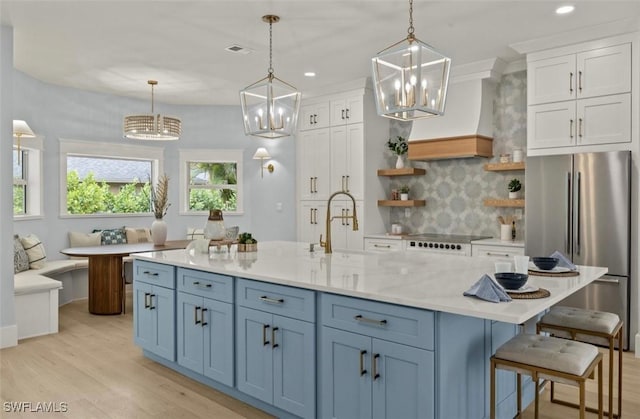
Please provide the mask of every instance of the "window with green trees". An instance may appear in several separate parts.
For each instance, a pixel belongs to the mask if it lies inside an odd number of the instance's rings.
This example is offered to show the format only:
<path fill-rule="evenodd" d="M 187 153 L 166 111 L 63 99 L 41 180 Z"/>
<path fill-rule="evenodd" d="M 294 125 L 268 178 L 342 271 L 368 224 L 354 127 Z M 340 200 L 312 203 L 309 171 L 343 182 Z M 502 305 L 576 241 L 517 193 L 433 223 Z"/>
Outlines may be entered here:
<path fill-rule="evenodd" d="M 221 162 L 208 163 L 202 162 L 189 162 L 189 211 L 201 211 L 215 208 L 227 211 L 237 211 L 237 163 Z"/>

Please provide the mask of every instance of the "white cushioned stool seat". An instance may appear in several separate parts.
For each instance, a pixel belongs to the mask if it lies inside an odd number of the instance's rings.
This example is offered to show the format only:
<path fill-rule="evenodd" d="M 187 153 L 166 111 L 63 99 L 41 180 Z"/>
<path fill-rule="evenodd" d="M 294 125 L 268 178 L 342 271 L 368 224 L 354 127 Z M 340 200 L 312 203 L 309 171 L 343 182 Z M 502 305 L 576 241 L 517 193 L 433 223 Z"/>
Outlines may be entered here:
<path fill-rule="evenodd" d="M 603 412 L 602 365 L 602 356 L 596 347 L 586 343 L 547 336 L 539 335 L 519 334 L 498 348 L 490 360 L 490 419 L 496 419 L 496 369 L 504 369 L 517 372 L 517 412 L 516 417 L 521 417 L 522 410 L 521 399 L 522 373 L 531 376 L 534 384 L 535 410 L 535 418 L 538 419 L 539 403 L 539 379 L 549 379 L 551 383 L 560 382 L 571 384 L 579 387 L 580 403 L 580 418 L 583 419 L 586 411 L 585 397 L 586 393 L 585 383 L 587 379 L 594 376 L 595 368 L 598 367 L 598 417 L 602 419 Z"/>
<path fill-rule="evenodd" d="M 548 325 L 557 325 L 565 328 L 580 329 L 610 335 L 612 335 L 616 326 L 620 323 L 620 319 L 618 315 L 613 313 L 570 307 L 557 306 L 551 308 L 549 312 L 539 322 Z M 581 341 L 607 346 L 610 344 L 607 338 L 600 337 L 577 332 L 575 339 Z M 561 330 L 553 330 L 554 336 L 568 338 L 572 338 L 570 332 Z"/>

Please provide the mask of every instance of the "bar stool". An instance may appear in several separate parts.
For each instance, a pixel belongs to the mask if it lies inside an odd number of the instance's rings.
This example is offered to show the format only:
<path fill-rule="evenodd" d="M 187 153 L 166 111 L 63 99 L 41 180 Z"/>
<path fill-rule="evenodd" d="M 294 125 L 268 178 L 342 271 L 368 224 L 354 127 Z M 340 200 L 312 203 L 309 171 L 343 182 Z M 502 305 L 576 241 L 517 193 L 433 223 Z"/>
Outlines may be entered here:
<path fill-rule="evenodd" d="M 505 369 L 517 372 L 517 418 L 522 414 L 521 397 L 521 374 L 530 375 L 535 385 L 535 418 L 538 419 L 539 403 L 538 379 L 542 378 L 567 384 L 578 385 L 580 394 L 580 419 L 584 419 L 585 413 L 585 383 L 588 378 L 593 378 L 594 370 L 598 366 L 598 408 L 599 419 L 603 418 L 602 355 L 595 346 L 585 343 L 547 336 L 526 334 L 519 334 L 498 348 L 496 352 L 490 359 L 491 366 L 490 377 L 490 419 L 496 419 L 496 369 Z"/>
<path fill-rule="evenodd" d="M 609 355 L 608 410 L 603 413 L 609 417 L 620 418 L 622 401 L 622 364 L 623 324 L 618 315 L 612 313 L 562 306 L 554 306 L 539 322 L 536 327 L 537 333 L 547 332 L 555 336 L 608 347 Z M 618 393 L 617 414 L 613 414 L 613 379 L 614 373 L 613 369 L 615 349 L 614 345 L 616 338 L 618 342 Z M 555 398 L 553 382 L 551 385 L 551 402 L 576 407 L 576 404 Z M 587 407 L 587 411 L 596 412 L 593 408 Z"/>

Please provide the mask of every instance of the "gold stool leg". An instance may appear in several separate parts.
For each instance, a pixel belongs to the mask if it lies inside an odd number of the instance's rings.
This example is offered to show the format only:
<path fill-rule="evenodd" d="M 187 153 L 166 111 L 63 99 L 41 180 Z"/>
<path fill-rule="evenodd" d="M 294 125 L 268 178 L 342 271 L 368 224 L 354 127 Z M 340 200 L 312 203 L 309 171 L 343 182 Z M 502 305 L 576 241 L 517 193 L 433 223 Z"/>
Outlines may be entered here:
<path fill-rule="evenodd" d="M 602 394 L 603 386 L 602 382 L 603 380 L 602 373 L 603 375 L 602 361 L 602 359 L 598 364 L 598 418 L 601 419 L 603 418 L 603 396 Z M 610 407 L 610 417 L 612 416 L 611 409 L 611 404 Z M 610 372 L 609 376 L 611 377 L 612 375 Z"/>
<path fill-rule="evenodd" d="M 579 402 L 580 406 L 579 407 L 580 411 L 579 415 L 580 419 L 584 419 L 585 417 L 585 382 L 581 381 L 579 385 Z"/>

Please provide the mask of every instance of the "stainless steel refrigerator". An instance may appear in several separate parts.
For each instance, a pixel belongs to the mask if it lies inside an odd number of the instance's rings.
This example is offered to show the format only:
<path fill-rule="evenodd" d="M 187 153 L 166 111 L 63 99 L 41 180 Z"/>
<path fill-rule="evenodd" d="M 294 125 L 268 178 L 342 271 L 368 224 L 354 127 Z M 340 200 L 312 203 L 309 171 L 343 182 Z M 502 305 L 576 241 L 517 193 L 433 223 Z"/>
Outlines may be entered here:
<path fill-rule="evenodd" d="M 528 157 L 526 163 L 525 204 L 525 224 L 526 230 L 525 251 L 528 256 L 547 256 L 556 250 L 561 251 L 576 264 L 608 267 L 608 274 L 560 303 L 564 305 L 586 308 L 617 313 L 625 323 L 624 346 L 628 350 L 630 290 L 631 166 L 631 153 L 627 151 L 567 155 Z"/>

